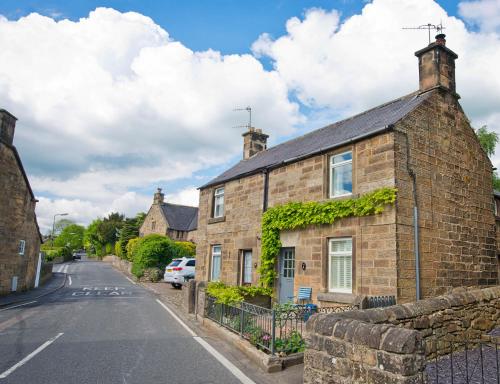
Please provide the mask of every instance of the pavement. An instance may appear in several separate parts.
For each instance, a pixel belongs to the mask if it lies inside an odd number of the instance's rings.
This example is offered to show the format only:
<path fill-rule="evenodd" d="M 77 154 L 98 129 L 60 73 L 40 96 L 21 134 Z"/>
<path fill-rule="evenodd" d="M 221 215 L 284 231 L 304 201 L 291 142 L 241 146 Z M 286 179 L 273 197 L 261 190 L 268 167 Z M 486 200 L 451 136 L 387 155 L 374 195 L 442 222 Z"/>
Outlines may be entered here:
<path fill-rule="evenodd" d="M 67 274 L 64 286 L 42 296 L 25 296 L 26 300 L 0 309 L 0 384 L 15 383 L 55 384 L 62 383 L 101 383 L 105 384 L 124 383 L 194 383 L 198 384 L 255 383 L 297 383 L 302 381 L 301 374 L 298 370 L 292 381 L 278 374 L 265 374 L 229 346 L 205 333 L 195 324 L 177 315 L 181 312 L 162 295 L 155 293 L 132 281 L 106 263 L 82 260 L 66 264 L 61 271 Z"/>
<path fill-rule="evenodd" d="M 37 299 L 53 292 L 63 287 L 65 283 L 66 275 L 67 274 L 54 272 L 50 280 L 49 280 L 43 285 L 35 289 L 23 292 L 18 292 L 14 293 L 4 296 L 0 296 L 0 308 L 23 302 Z M 57 270 L 59 266 L 55 266 L 53 270 Z"/>

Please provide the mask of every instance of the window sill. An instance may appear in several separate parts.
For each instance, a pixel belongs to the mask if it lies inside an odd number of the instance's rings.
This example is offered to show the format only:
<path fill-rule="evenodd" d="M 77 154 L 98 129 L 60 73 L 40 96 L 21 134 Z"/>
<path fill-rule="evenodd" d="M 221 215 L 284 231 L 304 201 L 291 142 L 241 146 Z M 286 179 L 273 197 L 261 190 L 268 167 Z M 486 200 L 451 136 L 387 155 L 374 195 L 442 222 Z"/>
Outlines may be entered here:
<path fill-rule="evenodd" d="M 350 198 L 354 197 L 356 196 L 352 193 L 347 193 L 349 194 L 337 195 L 333 196 L 329 196 L 328 199 L 333 200 L 337 199 Z"/>
<path fill-rule="evenodd" d="M 361 301 L 361 296 L 351 293 L 331 292 L 327 292 L 325 293 L 317 293 L 317 300 L 319 301 L 332 302 L 346 304 L 355 304 Z"/>
<path fill-rule="evenodd" d="M 220 222 L 224 222 L 226 218 L 225 216 L 221 216 L 223 217 L 212 218 L 208 219 L 208 224 L 218 223 Z"/>

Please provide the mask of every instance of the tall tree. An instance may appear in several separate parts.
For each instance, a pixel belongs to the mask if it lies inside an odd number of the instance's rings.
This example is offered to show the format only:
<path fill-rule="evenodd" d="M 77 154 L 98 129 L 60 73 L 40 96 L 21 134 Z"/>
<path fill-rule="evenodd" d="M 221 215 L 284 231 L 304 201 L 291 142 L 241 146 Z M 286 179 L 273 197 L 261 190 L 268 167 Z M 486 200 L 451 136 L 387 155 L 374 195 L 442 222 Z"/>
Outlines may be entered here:
<path fill-rule="evenodd" d="M 77 250 L 83 248 L 83 243 L 85 228 L 82 226 L 75 224 L 71 224 L 66 226 L 56 238 L 54 244 L 59 247 L 67 247 L 71 251 Z"/>
<path fill-rule="evenodd" d="M 497 133 L 492 131 L 488 131 L 487 126 L 485 125 L 480 128 L 476 130 L 476 134 L 482 147 L 487 154 L 490 158 L 495 153 L 495 149 L 500 139 Z M 493 174 L 493 186 L 495 190 L 500 190 L 500 179 L 496 171 Z"/>

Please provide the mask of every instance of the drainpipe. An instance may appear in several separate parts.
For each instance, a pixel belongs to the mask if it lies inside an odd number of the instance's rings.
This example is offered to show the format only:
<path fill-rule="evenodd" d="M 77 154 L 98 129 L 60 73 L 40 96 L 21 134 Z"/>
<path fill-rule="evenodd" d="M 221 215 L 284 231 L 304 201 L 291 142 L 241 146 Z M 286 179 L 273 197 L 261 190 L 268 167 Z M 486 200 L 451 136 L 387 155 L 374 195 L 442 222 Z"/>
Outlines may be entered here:
<path fill-rule="evenodd" d="M 417 302 L 421 298 L 420 291 L 420 263 L 419 240 L 419 236 L 418 217 L 419 213 L 418 209 L 417 188 L 416 172 L 410 167 L 410 153 L 409 140 L 408 136 L 406 132 L 398 131 L 404 134 L 406 141 L 407 163 L 406 165 L 407 171 L 412 180 L 413 197 L 414 201 L 413 216 L 414 242 L 415 266 L 416 292 L 416 298 Z"/>
<path fill-rule="evenodd" d="M 263 170 L 264 178 L 264 182 L 263 201 L 263 212 L 266 212 L 268 207 L 268 197 L 269 177 L 269 171 L 267 168 Z"/>

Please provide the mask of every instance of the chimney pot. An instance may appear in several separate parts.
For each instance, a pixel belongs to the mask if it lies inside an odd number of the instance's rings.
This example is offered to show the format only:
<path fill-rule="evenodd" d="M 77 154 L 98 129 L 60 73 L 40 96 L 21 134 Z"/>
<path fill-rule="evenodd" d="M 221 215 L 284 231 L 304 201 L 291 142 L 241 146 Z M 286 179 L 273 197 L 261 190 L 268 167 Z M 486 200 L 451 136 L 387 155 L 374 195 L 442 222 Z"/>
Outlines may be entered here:
<path fill-rule="evenodd" d="M 445 46 L 446 44 L 446 38 L 445 40 L 446 35 L 444 34 L 439 34 L 435 36 L 436 40 L 436 44 L 442 45 Z"/>

